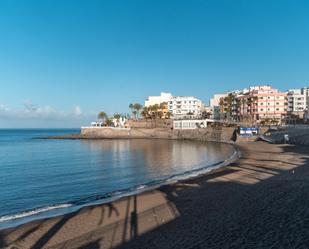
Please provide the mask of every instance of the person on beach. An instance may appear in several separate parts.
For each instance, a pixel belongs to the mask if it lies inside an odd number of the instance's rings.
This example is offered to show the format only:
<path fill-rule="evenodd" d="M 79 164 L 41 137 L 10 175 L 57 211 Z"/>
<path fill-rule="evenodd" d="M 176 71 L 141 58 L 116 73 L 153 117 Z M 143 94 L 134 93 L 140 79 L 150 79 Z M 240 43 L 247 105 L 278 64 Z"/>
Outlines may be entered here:
<path fill-rule="evenodd" d="M 232 135 L 231 140 L 235 143 L 237 139 L 237 129 L 235 128 Z"/>

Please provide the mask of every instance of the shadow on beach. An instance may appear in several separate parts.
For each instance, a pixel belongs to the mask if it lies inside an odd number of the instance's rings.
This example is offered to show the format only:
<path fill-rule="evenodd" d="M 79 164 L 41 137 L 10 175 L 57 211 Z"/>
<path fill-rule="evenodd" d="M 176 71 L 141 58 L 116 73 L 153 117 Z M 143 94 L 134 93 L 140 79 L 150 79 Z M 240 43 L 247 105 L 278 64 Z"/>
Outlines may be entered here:
<path fill-rule="evenodd" d="M 305 147 L 286 145 L 275 146 L 260 142 L 247 144 L 239 144 L 240 148 L 243 152 L 242 158 L 224 168 L 197 178 L 162 187 L 152 193 L 132 196 L 125 198 L 119 202 L 85 208 L 75 213 L 53 219 L 32 223 L 6 231 L 0 232 L 0 248 L 7 246 L 19 248 L 131 248 L 309 248 L 309 150 Z"/>

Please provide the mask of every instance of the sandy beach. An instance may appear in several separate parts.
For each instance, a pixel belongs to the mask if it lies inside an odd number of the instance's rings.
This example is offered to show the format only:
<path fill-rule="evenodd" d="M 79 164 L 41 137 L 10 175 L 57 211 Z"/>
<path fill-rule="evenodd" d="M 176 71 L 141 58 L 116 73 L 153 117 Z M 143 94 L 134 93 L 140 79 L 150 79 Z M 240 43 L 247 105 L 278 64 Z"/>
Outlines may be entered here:
<path fill-rule="evenodd" d="M 84 208 L 75 213 L 39 221 L 35 221 L 15 228 L 0 231 L 0 248 L 162 248 L 309 248 L 309 147 L 286 145 L 273 145 L 262 142 L 238 143 L 242 155 L 239 159 L 228 166 L 194 179 L 183 181 L 141 194 L 121 199 L 112 203 Z"/>

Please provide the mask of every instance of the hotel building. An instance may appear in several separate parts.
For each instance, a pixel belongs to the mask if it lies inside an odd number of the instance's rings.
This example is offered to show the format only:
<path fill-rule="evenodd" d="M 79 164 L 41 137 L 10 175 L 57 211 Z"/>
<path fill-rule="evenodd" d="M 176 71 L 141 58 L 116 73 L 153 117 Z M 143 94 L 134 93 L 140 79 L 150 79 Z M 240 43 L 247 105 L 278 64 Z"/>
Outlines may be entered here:
<path fill-rule="evenodd" d="M 168 103 L 168 108 L 169 110 L 172 114 L 173 118 L 177 119 L 188 118 L 196 118 L 201 116 L 203 106 L 202 101 L 194 97 L 190 96 L 179 96 L 177 97 L 173 97 Z"/>
<path fill-rule="evenodd" d="M 169 93 L 161 92 L 160 96 L 149 96 L 145 101 L 145 102 L 144 106 L 147 107 L 152 106 L 157 104 L 158 105 L 162 104 L 160 103 L 166 103 L 164 102 L 168 103 L 173 97 L 171 93 Z"/>
<path fill-rule="evenodd" d="M 202 101 L 192 96 L 171 96 L 173 95 L 169 93 L 165 93 L 161 92 L 160 96 L 150 96 L 146 99 L 145 103 L 145 107 L 147 107 L 155 105 L 159 105 L 163 103 L 167 103 L 167 107 L 168 111 L 172 114 L 172 118 L 176 119 L 193 118 L 198 118 L 202 115 L 203 105 Z"/>
<path fill-rule="evenodd" d="M 268 118 L 274 119 L 281 120 L 286 116 L 287 112 L 287 94 L 279 91 L 269 86 L 256 86 L 244 90 L 242 94 L 239 94 L 237 98 L 239 99 L 240 107 L 238 112 L 241 119 L 246 117 L 250 117 L 254 120 L 260 120 Z"/>
<path fill-rule="evenodd" d="M 287 110 L 289 115 L 295 115 L 302 119 L 303 118 L 305 113 L 308 109 L 309 105 L 309 89 L 305 87 L 306 88 L 296 89 L 292 89 L 287 92 L 287 99 L 288 103 Z"/>

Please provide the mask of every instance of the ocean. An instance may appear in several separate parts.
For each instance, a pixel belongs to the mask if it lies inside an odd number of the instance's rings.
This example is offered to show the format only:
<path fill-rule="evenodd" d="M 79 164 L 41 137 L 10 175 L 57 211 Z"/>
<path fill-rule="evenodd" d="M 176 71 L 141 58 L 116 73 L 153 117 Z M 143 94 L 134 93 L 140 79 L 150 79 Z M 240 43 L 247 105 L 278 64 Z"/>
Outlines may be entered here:
<path fill-rule="evenodd" d="M 14 226 L 37 219 L 49 217 L 74 211 L 83 206 L 106 202 L 167 183 L 195 175 L 212 169 L 221 165 L 235 154 L 235 150 L 232 145 L 208 142 L 152 139 L 82 140 L 48 139 L 43 138 L 52 135 L 59 135 L 79 133 L 80 129 L 0 129 L 0 229 Z"/>

